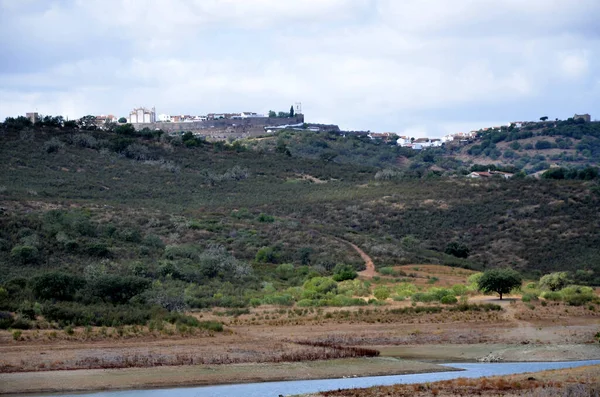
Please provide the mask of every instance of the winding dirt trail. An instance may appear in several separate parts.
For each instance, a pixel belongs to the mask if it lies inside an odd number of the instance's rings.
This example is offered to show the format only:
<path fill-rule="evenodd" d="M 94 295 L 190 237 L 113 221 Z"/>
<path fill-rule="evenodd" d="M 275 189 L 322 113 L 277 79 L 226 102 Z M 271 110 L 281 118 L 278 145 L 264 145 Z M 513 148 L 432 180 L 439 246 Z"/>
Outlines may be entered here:
<path fill-rule="evenodd" d="M 354 244 L 347 241 L 344 241 L 347 243 L 359 254 L 364 261 L 366 266 L 365 270 L 358 273 L 361 276 L 367 278 L 372 278 L 376 275 L 375 266 L 373 261 L 364 251 Z"/>

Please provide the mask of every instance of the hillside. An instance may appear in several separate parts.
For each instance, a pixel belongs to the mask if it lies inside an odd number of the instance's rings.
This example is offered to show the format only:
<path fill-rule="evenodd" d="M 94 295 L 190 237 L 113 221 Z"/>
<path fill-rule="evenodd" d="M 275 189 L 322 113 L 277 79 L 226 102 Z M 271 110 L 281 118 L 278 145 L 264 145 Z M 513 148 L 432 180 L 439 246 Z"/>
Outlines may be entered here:
<path fill-rule="evenodd" d="M 148 317 L 147 304 L 157 304 L 169 310 L 181 307 L 199 308 L 216 306 L 237 307 L 265 303 L 292 304 L 300 287 L 308 279 L 338 272 L 343 264 L 361 271 L 365 263 L 349 243 L 355 244 L 372 257 L 377 268 L 416 263 L 443 264 L 475 269 L 509 265 L 533 277 L 555 270 L 570 270 L 578 283 L 600 284 L 600 196 L 597 181 L 501 180 L 475 182 L 460 178 L 390 179 L 374 178 L 381 169 L 375 162 L 357 166 L 355 158 L 371 156 L 371 146 L 353 151 L 351 146 L 339 154 L 354 160 L 339 163 L 326 156 L 301 156 L 290 142 L 288 154 L 279 144 L 248 149 L 243 143 L 210 143 L 196 137 L 141 136 L 131 131 L 88 131 L 45 128 L 5 129 L 0 138 L 0 208 L 0 283 L 10 296 L 9 306 L 15 310 L 23 301 L 32 306 L 37 297 L 57 293 L 52 285 L 60 285 L 65 302 L 63 310 L 79 310 L 77 305 L 100 305 L 106 302 L 117 305 L 105 318 Z M 458 258 L 444 252 L 452 241 L 468 247 L 469 258 Z M 120 304 L 138 305 L 140 312 L 118 313 Z M 390 146 L 389 154 L 401 150 Z M 52 270 L 51 279 L 42 276 Z"/>
<path fill-rule="evenodd" d="M 585 123 L 581 120 L 570 119 L 565 121 L 556 121 L 529 123 L 524 125 L 520 128 L 513 126 L 479 132 L 478 137 L 475 141 L 464 146 L 449 145 L 456 155 L 457 159 L 477 164 L 499 164 L 513 167 L 518 170 L 522 170 L 529 174 L 556 166 L 569 168 L 591 166 L 597 166 L 600 162 L 600 122 Z"/>

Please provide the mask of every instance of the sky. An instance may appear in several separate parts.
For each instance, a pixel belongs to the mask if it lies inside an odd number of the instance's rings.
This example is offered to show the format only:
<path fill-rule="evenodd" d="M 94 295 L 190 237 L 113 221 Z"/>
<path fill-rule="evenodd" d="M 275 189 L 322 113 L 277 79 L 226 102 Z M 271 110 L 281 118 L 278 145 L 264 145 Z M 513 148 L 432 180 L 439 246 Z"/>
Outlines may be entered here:
<path fill-rule="evenodd" d="M 208 113 L 288 111 L 292 103 L 301 102 L 306 122 L 339 124 L 343 129 L 394 132 L 404 135 L 434 137 L 517 121 L 537 120 L 542 116 L 565 119 L 576 113 L 590 113 L 593 119 L 600 118 L 600 0 L 97 0 L 0 0 L 0 119 L 36 111 L 45 115 L 64 115 L 72 119 L 88 115 L 112 114 L 126 117 L 135 106 L 156 107 L 157 113 L 203 115 Z"/>

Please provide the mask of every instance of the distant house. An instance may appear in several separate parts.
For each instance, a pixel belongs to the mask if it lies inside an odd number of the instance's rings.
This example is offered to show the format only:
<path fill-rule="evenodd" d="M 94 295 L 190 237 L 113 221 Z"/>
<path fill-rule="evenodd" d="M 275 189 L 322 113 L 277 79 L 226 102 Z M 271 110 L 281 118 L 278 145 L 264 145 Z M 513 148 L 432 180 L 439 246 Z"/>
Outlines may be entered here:
<path fill-rule="evenodd" d="M 443 144 L 442 140 L 440 139 L 431 139 L 430 141 L 431 147 L 441 147 Z"/>
<path fill-rule="evenodd" d="M 468 178 L 477 179 L 484 179 L 494 177 L 501 177 L 505 179 L 509 179 L 512 178 L 513 174 L 504 172 L 496 171 L 489 171 L 485 172 L 472 172 L 468 175 L 467 176 Z"/>
<path fill-rule="evenodd" d="M 574 120 L 578 120 L 581 119 L 585 121 L 583 122 L 589 123 L 591 122 L 591 118 L 590 114 L 583 114 L 581 115 L 575 114 L 573 118 Z"/>
<path fill-rule="evenodd" d="M 467 177 L 475 179 L 490 178 L 492 175 L 489 171 L 487 172 L 471 172 Z"/>
<path fill-rule="evenodd" d="M 95 116 L 96 124 L 96 125 L 105 124 L 111 122 L 111 123 L 115 123 L 119 120 L 113 115 L 102 115 L 98 116 Z"/>

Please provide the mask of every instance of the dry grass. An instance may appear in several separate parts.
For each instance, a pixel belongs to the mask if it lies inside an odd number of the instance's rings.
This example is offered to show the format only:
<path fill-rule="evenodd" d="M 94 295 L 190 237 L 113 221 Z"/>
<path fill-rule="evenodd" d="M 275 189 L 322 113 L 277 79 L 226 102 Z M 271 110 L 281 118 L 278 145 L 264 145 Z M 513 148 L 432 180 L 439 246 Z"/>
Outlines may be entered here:
<path fill-rule="evenodd" d="M 541 373 L 487 378 L 472 379 L 460 378 L 454 380 L 423 384 L 386 386 L 363 389 L 352 389 L 324 392 L 312 396 L 317 397 L 375 397 L 442 396 L 446 397 L 463 396 L 524 396 L 539 397 L 554 396 L 587 397 L 600 395 L 600 366 L 593 366 L 567 370 L 547 371 Z"/>

